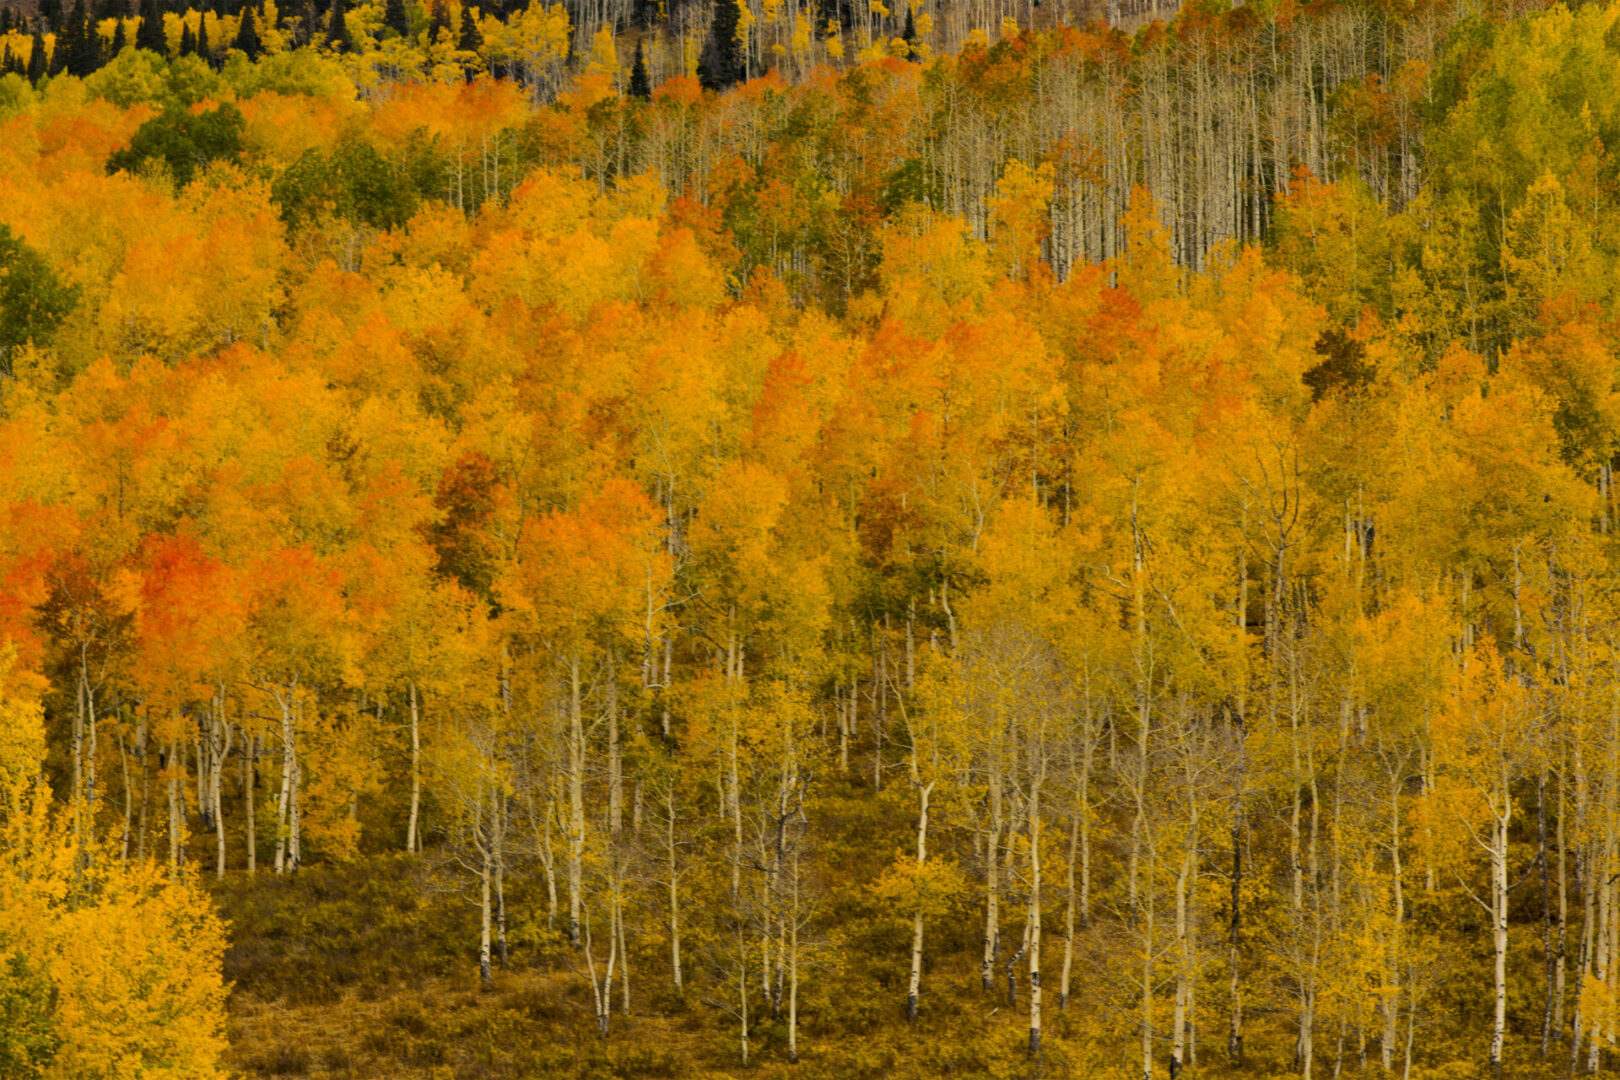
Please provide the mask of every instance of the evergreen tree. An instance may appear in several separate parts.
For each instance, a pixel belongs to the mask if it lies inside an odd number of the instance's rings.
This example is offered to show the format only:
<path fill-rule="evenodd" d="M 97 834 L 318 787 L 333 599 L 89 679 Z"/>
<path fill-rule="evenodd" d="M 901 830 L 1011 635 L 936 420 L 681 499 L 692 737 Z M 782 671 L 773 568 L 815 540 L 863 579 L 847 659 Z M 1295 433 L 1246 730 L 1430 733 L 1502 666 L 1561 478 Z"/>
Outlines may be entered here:
<path fill-rule="evenodd" d="M 185 56 L 193 55 L 196 51 L 196 40 L 188 24 L 183 24 L 182 33 L 179 45 L 179 56 Z"/>
<path fill-rule="evenodd" d="M 906 12 L 902 38 L 910 48 L 910 52 L 914 55 L 917 38 L 912 7 L 908 1 Z"/>
<path fill-rule="evenodd" d="M 478 53 L 483 49 L 484 41 L 474 10 L 469 7 L 463 7 L 461 15 L 461 22 L 457 46 L 459 50 L 472 53 Z"/>
<path fill-rule="evenodd" d="M 60 0 L 41 0 L 39 8 L 39 15 L 45 24 L 44 29 L 48 31 L 59 31 L 61 27 L 63 14 Z"/>
<path fill-rule="evenodd" d="M 346 7 L 345 0 L 333 0 L 330 18 L 324 44 L 335 51 L 342 52 L 353 50 L 353 42 L 346 23 L 345 12 Z"/>
<path fill-rule="evenodd" d="M 57 51 L 62 57 L 62 70 L 81 78 L 94 72 L 100 65 L 100 37 L 88 11 L 84 10 L 84 0 L 77 0 L 69 17 L 65 36 L 57 38 Z"/>
<path fill-rule="evenodd" d="M 386 0 L 384 14 L 384 25 L 398 36 L 404 38 L 409 37 L 409 19 L 404 0 Z"/>
<path fill-rule="evenodd" d="M 80 48 L 79 39 L 83 31 L 82 4 L 73 10 L 81 17 L 76 19 L 72 13 L 63 17 L 52 48 L 49 69 L 51 76 L 70 72 L 73 61 Z"/>
<path fill-rule="evenodd" d="M 722 90 L 740 81 L 744 77 L 745 69 L 738 33 L 740 17 L 739 0 L 718 0 L 706 44 L 699 63 L 699 76 L 701 84 L 707 89 Z"/>
<path fill-rule="evenodd" d="M 480 55 L 484 43 L 473 8 L 465 5 L 461 10 L 461 22 L 457 44 L 457 50 L 471 57 L 476 57 Z M 464 64 L 466 79 L 471 81 L 477 70 L 476 62 L 468 59 Z"/>
<path fill-rule="evenodd" d="M 26 76 L 31 83 L 37 85 L 47 74 L 45 42 L 41 33 L 37 28 L 32 37 L 29 57 L 26 70 Z"/>
<path fill-rule="evenodd" d="M 645 39 L 638 41 L 637 49 L 629 81 L 628 92 L 630 96 L 645 100 L 651 97 L 651 85 L 646 60 Z"/>
<path fill-rule="evenodd" d="M 118 56 L 128 45 L 127 34 L 123 18 L 117 18 L 115 22 L 114 33 L 108 54 L 109 58 Z"/>
<path fill-rule="evenodd" d="M 320 19 L 312 0 L 303 0 L 293 31 L 293 40 L 296 47 L 307 46 L 318 39 L 320 27 Z"/>
<path fill-rule="evenodd" d="M 149 50 L 165 56 L 168 52 L 162 17 L 157 4 L 157 0 L 141 0 L 140 19 L 137 29 L 135 43 L 137 48 Z"/>
<path fill-rule="evenodd" d="M 426 42 L 429 46 L 437 43 L 441 31 L 449 30 L 450 26 L 449 15 L 443 0 L 433 0 L 430 20 L 427 32 Z"/>
<path fill-rule="evenodd" d="M 199 24 L 195 44 L 195 53 L 212 67 L 214 60 L 208 38 L 207 26 L 208 24 L 207 11 L 199 13 Z"/>
<path fill-rule="evenodd" d="M 254 10 L 251 6 L 243 6 L 237 33 L 232 47 L 242 52 L 250 61 L 258 59 L 263 53 L 263 46 L 256 25 Z"/>
<path fill-rule="evenodd" d="M 8 75 L 13 73 L 15 69 L 15 58 L 10 48 L 9 44 L 4 46 L 3 55 L 0 55 L 0 76 Z"/>
<path fill-rule="evenodd" d="M 68 68 L 71 74 L 81 77 L 88 76 L 98 69 L 102 63 L 99 33 L 82 0 L 78 0 L 74 8 L 73 20 L 78 27 L 72 50 L 68 58 Z"/>

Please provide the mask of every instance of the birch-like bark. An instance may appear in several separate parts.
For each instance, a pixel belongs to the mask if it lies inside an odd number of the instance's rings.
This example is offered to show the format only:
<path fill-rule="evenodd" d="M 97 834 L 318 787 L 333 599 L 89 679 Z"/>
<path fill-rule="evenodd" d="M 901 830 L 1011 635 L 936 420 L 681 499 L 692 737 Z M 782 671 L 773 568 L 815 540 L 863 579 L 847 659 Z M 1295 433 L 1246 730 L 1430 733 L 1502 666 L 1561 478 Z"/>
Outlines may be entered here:
<path fill-rule="evenodd" d="M 567 783 L 569 804 L 567 881 L 569 910 L 568 921 L 569 942 L 577 947 L 580 943 L 583 891 L 583 861 L 586 835 L 583 792 L 585 747 L 580 659 L 577 653 L 569 657 L 569 729 L 567 742 L 568 770 Z"/>
<path fill-rule="evenodd" d="M 671 967 L 673 987 L 678 998 L 684 992 L 682 963 L 679 879 L 680 875 L 677 862 L 675 782 L 671 777 L 666 793 L 666 849 L 669 925 L 671 954 Z"/>
<path fill-rule="evenodd" d="M 420 852 L 419 821 L 421 798 L 421 748 L 418 692 L 414 680 L 408 680 L 407 688 L 410 746 L 410 799 L 405 848 L 407 852 Z"/>
<path fill-rule="evenodd" d="M 920 906 L 913 915 L 913 933 L 907 1003 L 907 1021 L 915 1022 L 918 1014 L 924 943 L 924 914 Z M 935 783 L 931 781 L 919 787 L 919 814 L 917 831 L 916 864 L 920 871 L 927 859 L 927 834 L 930 797 Z"/>
<path fill-rule="evenodd" d="M 986 993 L 991 990 L 1000 941 L 999 924 L 999 865 L 1003 816 L 1002 774 L 999 747 L 992 747 L 989 788 L 990 818 L 985 855 L 986 879 L 986 911 L 982 945 L 981 976 L 982 988 Z"/>
<path fill-rule="evenodd" d="M 482 836 L 484 828 L 482 820 L 484 810 L 481 797 L 474 827 L 479 855 L 480 885 L 480 922 L 479 959 L 480 986 L 486 990 L 492 987 L 492 893 L 493 861 L 488 842 Z"/>
<path fill-rule="evenodd" d="M 1028 802 L 1027 830 L 1029 837 L 1029 869 L 1030 875 L 1027 926 L 1028 972 L 1030 993 L 1028 1052 L 1033 1057 L 1039 1057 L 1042 1048 L 1043 992 L 1041 981 L 1041 909 L 1040 814 L 1040 797 L 1045 768 L 1044 747 L 1038 746 L 1036 752 L 1039 759 Z M 1036 738 L 1043 741 L 1044 732 Z"/>

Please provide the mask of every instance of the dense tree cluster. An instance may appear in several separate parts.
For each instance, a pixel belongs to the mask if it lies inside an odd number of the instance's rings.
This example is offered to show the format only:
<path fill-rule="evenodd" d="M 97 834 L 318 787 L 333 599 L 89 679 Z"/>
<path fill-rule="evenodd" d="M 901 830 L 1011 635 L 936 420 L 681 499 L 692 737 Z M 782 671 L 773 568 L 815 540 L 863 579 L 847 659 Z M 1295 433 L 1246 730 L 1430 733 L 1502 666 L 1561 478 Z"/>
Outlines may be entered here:
<path fill-rule="evenodd" d="M 220 1051 L 220 932 L 197 881 L 403 848 L 478 904 L 481 980 L 540 946 L 569 956 L 607 1039 L 655 983 L 691 1003 L 740 1057 L 823 1058 L 832 1074 L 1014 1070 L 1023 1054 L 1080 1076 L 1210 1066 L 1282 1074 L 1610 1068 L 1620 1029 L 1620 711 L 1616 704 L 1616 302 L 1620 7 L 1491 12 L 1356 5 L 1186 13 L 1166 28 L 961 33 L 962 51 L 922 63 L 872 54 L 792 79 L 791 48 L 760 65 L 761 13 L 738 4 L 728 46 L 636 37 L 628 66 L 610 18 L 583 39 L 561 6 L 471 18 L 458 7 L 420 9 L 335 3 L 324 26 L 260 9 L 163 14 L 149 2 L 112 62 L 0 84 L 0 812 L 0 1072 L 207 1075 Z M 815 1042 L 852 989 L 849 956 L 886 969 L 895 1017 L 925 1018 L 942 980 L 976 983 L 1008 1039 L 921 1041 L 902 1064 Z"/>

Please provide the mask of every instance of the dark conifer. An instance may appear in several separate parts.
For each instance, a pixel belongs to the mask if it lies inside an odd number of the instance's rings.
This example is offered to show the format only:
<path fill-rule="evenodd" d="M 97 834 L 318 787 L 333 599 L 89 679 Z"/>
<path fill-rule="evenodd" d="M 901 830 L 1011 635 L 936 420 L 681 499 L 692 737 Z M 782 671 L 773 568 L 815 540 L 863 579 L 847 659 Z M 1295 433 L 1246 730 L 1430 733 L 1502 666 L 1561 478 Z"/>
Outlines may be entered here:
<path fill-rule="evenodd" d="M 37 84 L 47 75 L 46 51 L 45 44 L 41 33 L 37 28 L 32 37 L 29 57 L 26 70 L 26 75 L 30 83 Z"/>
<path fill-rule="evenodd" d="M 484 43 L 482 35 L 472 9 L 464 5 L 461 12 L 461 22 L 457 46 L 458 50 L 475 54 L 481 51 Z"/>
<path fill-rule="evenodd" d="M 83 12 L 82 3 L 73 12 L 63 17 L 52 47 L 49 68 L 49 73 L 53 76 L 66 73 L 71 74 L 74 60 L 79 51 L 79 40 L 83 31 Z"/>
<path fill-rule="evenodd" d="M 345 0 L 333 0 L 329 22 L 324 43 L 335 51 L 341 52 L 353 50 L 353 42 L 348 29 L 345 16 L 346 5 Z"/>
<path fill-rule="evenodd" d="M 137 48 L 150 50 L 161 55 L 166 55 L 168 50 L 161 14 L 156 0 L 141 0 L 139 22 L 136 33 L 135 44 Z"/>
<path fill-rule="evenodd" d="M 232 47 L 240 51 L 251 61 L 257 60 L 263 53 L 263 46 L 257 29 L 253 6 L 243 6 L 237 33 Z"/>
<path fill-rule="evenodd" d="M 384 25 L 398 36 L 404 38 L 409 37 L 409 19 L 404 0 L 386 0 L 384 11 Z"/>
<path fill-rule="evenodd" d="M 722 90 L 740 81 L 745 73 L 741 45 L 738 39 L 739 13 L 739 0 L 717 0 L 708 38 L 699 62 L 699 76 L 701 84 L 707 89 Z"/>
<path fill-rule="evenodd" d="M 646 60 L 645 39 L 638 41 L 636 53 L 629 80 L 628 91 L 630 96 L 645 100 L 651 97 L 651 85 Z"/>
<path fill-rule="evenodd" d="M 196 41 L 189 24 L 183 24 L 178 52 L 180 56 L 187 56 L 194 55 L 196 51 Z"/>
<path fill-rule="evenodd" d="M 95 72 L 101 65 L 101 46 L 99 34 L 83 0 L 77 0 L 69 20 L 77 27 L 67 59 L 67 67 L 70 73 L 82 78 Z"/>

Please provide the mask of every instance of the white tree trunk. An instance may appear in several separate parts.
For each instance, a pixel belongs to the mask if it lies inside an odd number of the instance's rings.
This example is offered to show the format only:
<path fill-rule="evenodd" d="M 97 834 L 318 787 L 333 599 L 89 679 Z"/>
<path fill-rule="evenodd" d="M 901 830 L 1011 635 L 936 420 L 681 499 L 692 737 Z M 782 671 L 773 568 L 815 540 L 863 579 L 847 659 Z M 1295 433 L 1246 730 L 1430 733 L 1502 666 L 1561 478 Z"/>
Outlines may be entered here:
<path fill-rule="evenodd" d="M 413 679 L 407 685 L 411 748 L 410 769 L 410 800 L 405 851 L 410 852 L 420 851 L 419 820 L 421 793 L 421 770 L 420 766 L 421 748 L 419 717 L 419 704 L 416 685 Z"/>

